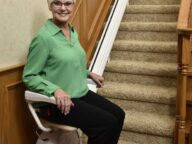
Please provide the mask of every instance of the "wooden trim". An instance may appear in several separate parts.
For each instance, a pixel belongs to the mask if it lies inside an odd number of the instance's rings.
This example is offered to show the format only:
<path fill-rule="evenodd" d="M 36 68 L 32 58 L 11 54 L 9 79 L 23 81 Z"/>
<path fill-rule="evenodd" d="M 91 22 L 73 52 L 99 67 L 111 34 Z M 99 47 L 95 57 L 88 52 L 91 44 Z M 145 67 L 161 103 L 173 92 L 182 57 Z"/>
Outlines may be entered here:
<path fill-rule="evenodd" d="M 25 88 L 24 87 L 21 79 L 23 68 L 23 64 L 19 64 L 21 65 L 17 65 L 10 67 L 9 67 L 3 71 L 0 72 L 0 82 L 1 80 L 0 87 L 0 122 L 1 120 L 0 127 L 0 143 L 5 144 L 13 144 L 11 143 L 19 144 L 21 143 L 34 144 L 37 138 L 34 131 L 35 131 L 36 126 L 34 121 L 28 109 L 24 99 L 24 92 Z"/>
<path fill-rule="evenodd" d="M 191 85 L 192 67 L 192 61 L 191 63 L 192 57 L 192 0 L 181 0 L 180 8 L 177 27 L 178 35 L 178 81 L 176 107 L 176 119 L 175 140 L 175 144 L 185 144 L 190 139 L 188 135 L 192 135 L 192 129 L 190 132 L 189 128 L 190 128 L 189 124 L 191 124 L 191 119 L 188 118 L 188 113 L 190 113 L 191 109 L 189 105 L 192 101 L 190 94 L 192 93 L 190 88 L 188 87 Z"/>
<path fill-rule="evenodd" d="M 188 35 L 192 34 L 192 28 L 183 28 L 181 29 L 177 29 L 178 33 L 181 34 Z"/>
<path fill-rule="evenodd" d="M 88 33 L 88 39 L 92 39 L 90 38 L 92 37 L 94 32 L 96 29 L 95 28 L 99 25 L 97 25 L 99 21 L 98 21 L 102 13 L 107 1 L 102 1 L 102 3 L 101 3 L 97 13 L 92 24 L 90 29 Z"/>
<path fill-rule="evenodd" d="M 181 0 L 179 15 L 178 20 L 177 28 L 179 29 L 188 28 L 189 26 L 189 20 L 190 12 L 191 8 L 192 0 Z"/>
<path fill-rule="evenodd" d="M 94 53 L 96 49 L 95 45 L 97 41 L 97 40 L 101 34 L 101 31 L 103 27 L 103 25 L 105 21 L 108 14 L 109 14 L 109 10 L 111 6 L 114 2 L 114 0 L 107 0 L 104 5 L 102 9 L 101 11 L 100 9 L 100 16 L 96 17 L 100 19 L 97 20 L 97 24 L 95 21 L 92 27 L 92 29 L 93 29 L 93 26 L 95 26 L 95 30 L 92 30 L 91 30 L 90 35 L 91 33 L 95 34 L 91 36 L 93 37 L 90 36 L 87 50 L 87 58 L 88 62 L 91 61 L 92 57 L 93 57 L 93 53 Z"/>
<path fill-rule="evenodd" d="M 79 11 L 82 4 L 83 0 L 77 0 L 75 9 L 70 21 L 72 24 L 76 16 Z"/>
<path fill-rule="evenodd" d="M 14 65 L 6 67 L 0 68 L 0 74 L 14 69 L 22 68 L 25 64 L 26 63 L 22 63 L 20 64 Z"/>

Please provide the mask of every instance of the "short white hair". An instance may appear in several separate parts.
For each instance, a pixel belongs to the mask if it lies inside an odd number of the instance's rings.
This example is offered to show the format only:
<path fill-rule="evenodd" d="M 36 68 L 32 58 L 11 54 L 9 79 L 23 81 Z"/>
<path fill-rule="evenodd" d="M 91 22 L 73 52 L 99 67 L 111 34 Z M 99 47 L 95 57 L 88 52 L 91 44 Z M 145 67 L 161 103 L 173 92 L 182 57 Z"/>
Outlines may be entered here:
<path fill-rule="evenodd" d="M 49 7 L 53 1 L 56 1 L 54 0 L 47 0 Z M 76 3 L 76 0 L 73 0 L 74 3 Z"/>

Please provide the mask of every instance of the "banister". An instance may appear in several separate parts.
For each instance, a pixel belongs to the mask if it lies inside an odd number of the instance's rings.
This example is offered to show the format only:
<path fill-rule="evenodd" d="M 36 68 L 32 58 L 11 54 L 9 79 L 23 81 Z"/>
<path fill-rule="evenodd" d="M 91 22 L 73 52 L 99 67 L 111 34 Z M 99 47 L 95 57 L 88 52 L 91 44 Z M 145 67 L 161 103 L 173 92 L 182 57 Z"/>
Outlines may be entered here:
<path fill-rule="evenodd" d="M 189 35 L 192 34 L 192 28 L 178 28 L 177 30 L 179 34 L 185 34 Z"/>
<path fill-rule="evenodd" d="M 189 27 L 189 23 L 190 13 L 191 8 L 192 0 L 181 0 L 180 8 L 179 13 L 178 20 L 177 29 L 184 29 Z"/>
<path fill-rule="evenodd" d="M 192 130 L 187 130 L 190 129 L 188 124 L 192 121 L 189 119 L 187 114 L 189 110 L 187 104 L 189 93 L 192 90 L 188 88 L 189 82 L 189 78 L 190 76 L 189 71 L 191 63 L 191 59 L 192 55 L 191 56 L 192 38 L 192 14 L 191 16 L 192 10 L 192 0 L 181 0 L 180 8 L 179 12 L 177 28 L 178 36 L 178 64 L 178 77 L 177 75 L 178 80 L 176 104 L 176 116 L 175 137 L 175 144 L 188 144 L 185 142 L 187 142 L 186 138 L 188 137 L 189 138 L 191 134 Z"/>

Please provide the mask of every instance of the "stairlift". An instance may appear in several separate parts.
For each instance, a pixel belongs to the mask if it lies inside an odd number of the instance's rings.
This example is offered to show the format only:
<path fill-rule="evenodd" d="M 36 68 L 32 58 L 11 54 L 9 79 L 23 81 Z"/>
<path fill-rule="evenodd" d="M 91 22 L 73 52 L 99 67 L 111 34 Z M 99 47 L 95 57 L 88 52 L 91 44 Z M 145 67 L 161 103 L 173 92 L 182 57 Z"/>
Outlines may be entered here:
<path fill-rule="evenodd" d="M 28 107 L 38 127 L 42 132 L 40 135 L 36 130 L 36 133 L 39 137 L 36 143 L 37 144 L 82 144 L 82 142 L 81 137 L 82 133 L 78 128 L 66 125 L 64 125 L 52 123 L 43 119 L 40 119 L 37 114 L 35 109 L 32 105 L 32 103 L 39 102 L 45 102 L 49 103 L 56 104 L 56 101 L 54 97 L 49 97 L 38 93 L 32 92 L 27 90 L 26 92 L 25 90 L 25 99 L 28 105 Z M 87 79 L 87 81 L 89 89 L 95 89 L 96 85 L 95 82 L 90 79 Z"/>

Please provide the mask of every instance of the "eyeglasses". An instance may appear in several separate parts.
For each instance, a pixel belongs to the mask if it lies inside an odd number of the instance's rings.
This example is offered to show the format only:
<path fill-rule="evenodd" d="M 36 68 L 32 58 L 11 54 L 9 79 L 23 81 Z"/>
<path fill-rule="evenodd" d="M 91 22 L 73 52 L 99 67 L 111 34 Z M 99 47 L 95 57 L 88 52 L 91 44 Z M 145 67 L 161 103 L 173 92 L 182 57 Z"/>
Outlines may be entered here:
<path fill-rule="evenodd" d="M 61 8 L 62 6 L 63 5 L 68 8 L 71 8 L 74 4 L 74 2 L 70 1 L 68 1 L 64 3 L 63 3 L 60 1 L 54 1 L 53 3 L 56 8 Z"/>

